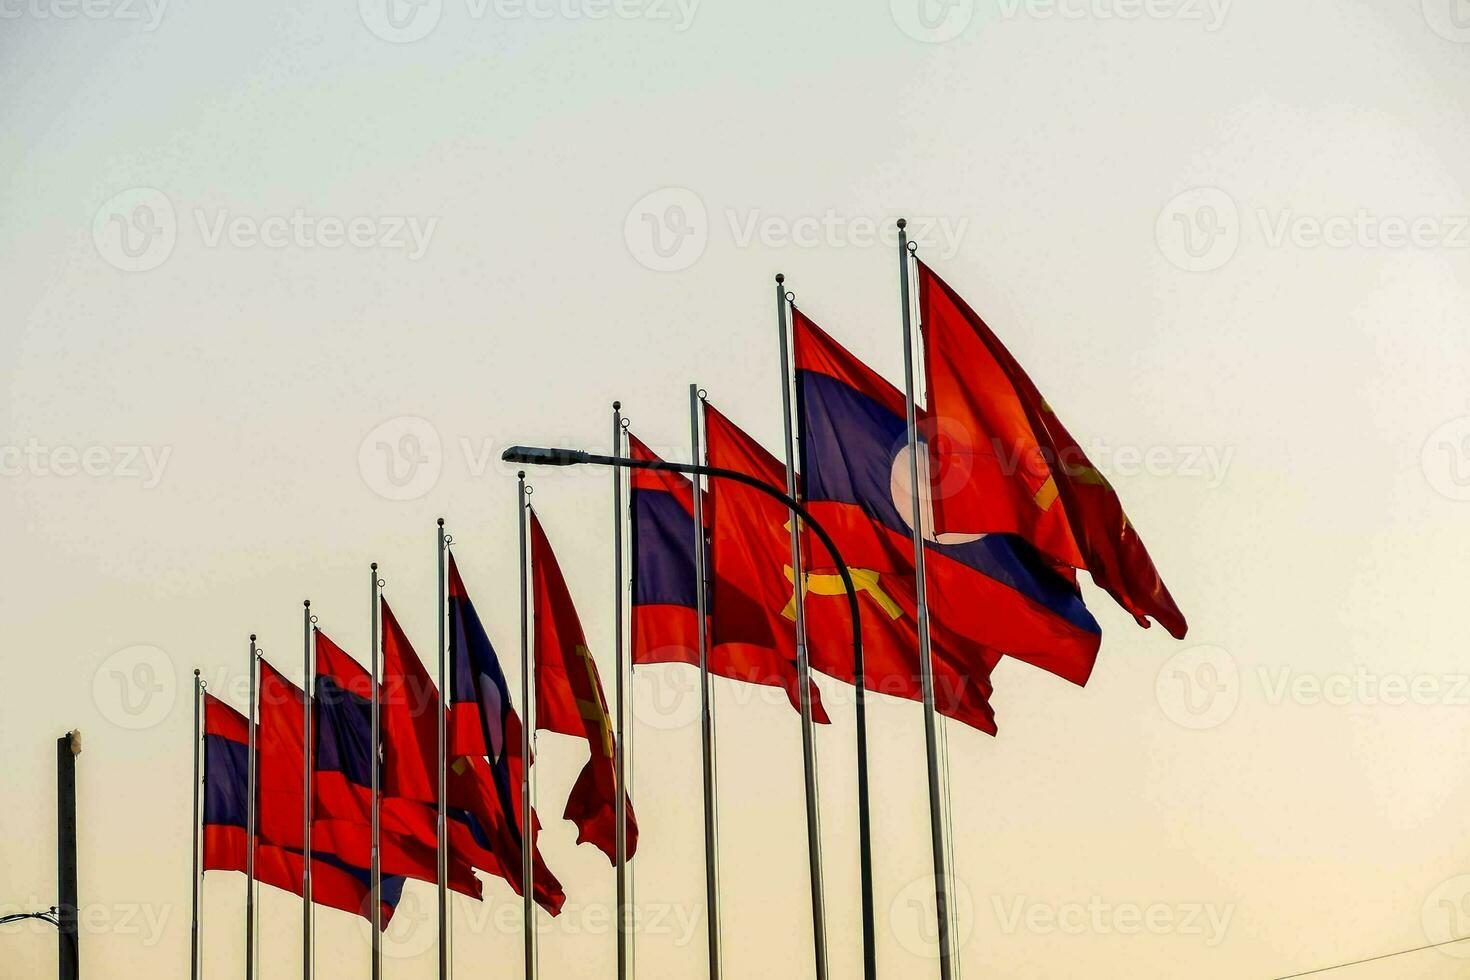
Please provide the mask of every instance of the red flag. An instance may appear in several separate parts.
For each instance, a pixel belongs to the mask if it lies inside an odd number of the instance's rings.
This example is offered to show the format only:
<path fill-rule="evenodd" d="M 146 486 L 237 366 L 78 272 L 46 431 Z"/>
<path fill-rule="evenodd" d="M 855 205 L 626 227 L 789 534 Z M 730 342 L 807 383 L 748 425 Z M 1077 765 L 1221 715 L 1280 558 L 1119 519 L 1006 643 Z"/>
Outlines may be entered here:
<path fill-rule="evenodd" d="M 671 663 L 699 664 L 696 580 L 694 558 L 692 485 L 689 480 L 675 473 L 634 469 L 631 482 L 633 581 L 632 614 L 632 662 L 636 664 Z M 800 711 L 799 682 L 795 663 L 783 651 L 749 644 L 712 644 L 707 665 L 711 673 L 734 680 L 782 688 L 793 707 Z M 813 721 L 824 725 L 830 722 L 815 683 L 809 685 Z M 656 460 L 660 458 L 629 433 L 630 454 L 633 459 Z M 739 591 L 734 582 L 721 581 L 714 587 L 719 590 Z M 708 529 L 708 499 L 703 511 Z"/>
<path fill-rule="evenodd" d="M 370 674 L 321 631 L 316 632 L 315 660 L 317 674 L 314 699 L 313 850 L 327 848 L 353 864 L 366 866 L 371 862 L 372 767 L 371 710 L 372 683 Z M 429 882 L 437 882 L 437 857 L 432 808 L 418 801 L 399 801 L 391 805 L 380 826 L 381 866 L 384 875 L 402 875 Z M 482 885 L 460 853 L 450 853 L 448 887 L 477 899 L 482 896 Z M 418 811 L 412 821 L 403 820 L 404 808 Z"/>
<path fill-rule="evenodd" d="M 579 827 L 578 843 L 591 841 L 611 859 L 615 857 L 615 784 L 613 734 L 602 686 L 567 586 L 545 533 L 533 511 L 530 517 L 532 581 L 535 622 L 534 651 L 537 706 L 535 720 L 538 728 L 588 740 L 590 755 L 570 794 L 564 816 Z M 625 792 L 628 857 L 636 851 L 637 826 L 630 798 Z"/>
<path fill-rule="evenodd" d="M 419 840 L 427 839 L 437 847 L 437 717 L 442 709 L 438 691 L 384 598 L 380 606 L 383 629 L 383 662 L 381 724 L 384 741 L 384 786 L 383 819 Z M 520 893 L 520 863 L 503 860 L 504 843 L 497 847 L 495 835 L 503 832 L 507 822 L 493 804 L 495 793 L 488 767 L 451 766 L 447 773 L 448 850 L 451 858 L 504 878 Z M 536 855 L 537 900 L 555 915 L 565 899 L 560 884 Z"/>
<path fill-rule="evenodd" d="M 714 480 L 710 488 L 712 552 L 715 582 L 713 622 L 715 643 L 774 648 L 794 658 L 795 638 L 787 508 L 777 499 L 733 481 Z M 901 574 L 902 557 L 897 555 L 895 567 L 853 567 L 863 633 L 867 689 L 912 700 L 923 698 L 919 674 L 915 584 L 912 564 Z M 940 628 L 931 637 L 937 710 L 992 735 L 996 729 L 990 703 L 990 671 L 998 658 L 986 648 L 960 645 Z M 809 654 L 813 668 L 847 683 L 855 683 L 850 616 L 846 592 L 837 575 L 813 572 L 805 575 Z M 781 490 L 785 485 L 785 467 L 719 412 L 705 404 L 709 464 L 753 475 Z M 809 568 L 831 565 L 819 543 L 806 542 Z M 737 589 L 720 587 L 725 582 L 739 583 Z"/>
<path fill-rule="evenodd" d="M 918 265 L 919 295 L 925 338 L 925 366 L 930 390 L 928 415 L 937 422 L 940 437 L 930 440 L 935 521 L 938 533 L 1010 532 L 1023 536 L 1058 561 L 1085 570 L 1146 628 L 1152 616 L 1177 638 L 1183 638 L 1188 627 L 1109 482 L 1095 469 L 1024 371 L 974 310 L 922 261 Z"/>

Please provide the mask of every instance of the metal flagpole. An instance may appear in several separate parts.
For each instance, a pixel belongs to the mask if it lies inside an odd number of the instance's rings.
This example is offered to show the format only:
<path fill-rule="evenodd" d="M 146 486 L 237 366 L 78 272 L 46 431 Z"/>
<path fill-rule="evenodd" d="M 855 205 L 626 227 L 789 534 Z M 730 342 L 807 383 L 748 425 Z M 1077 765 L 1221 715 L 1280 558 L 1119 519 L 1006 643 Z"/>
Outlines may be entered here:
<path fill-rule="evenodd" d="M 254 980 L 255 888 L 255 870 L 257 823 L 257 740 L 256 736 L 257 716 L 257 656 L 256 635 L 251 633 L 249 653 L 249 684 L 247 778 L 246 911 L 245 948 L 245 980 Z"/>
<path fill-rule="evenodd" d="M 202 778 L 201 773 L 201 751 L 203 739 L 201 728 L 201 709 L 203 685 L 200 671 L 197 667 L 194 671 L 194 715 L 192 744 L 194 777 L 192 798 L 193 812 L 192 844 L 191 931 L 191 980 L 199 980 L 200 970 L 200 889 L 201 885 L 200 862 L 200 827 L 202 822 L 201 803 Z"/>
<path fill-rule="evenodd" d="M 520 602 L 522 695 L 523 714 L 522 737 L 522 856 L 524 975 L 527 980 L 535 980 L 533 873 L 534 834 L 532 789 L 530 777 L 531 759 L 531 736 L 534 724 L 532 695 L 529 621 L 528 568 L 528 495 L 530 491 L 526 484 L 524 471 L 518 472 L 518 513 L 520 556 Z"/>
<path fill-rule="evenodd" d="M 380 806 L 381 774 L 381 727 L 380 680 L 381 668 L 379 611 L 381 581 L 378 575 L 378 565 L 374 561 L 370 567 L 371 576 L 370 591 L 371 602 L 370 611 L 371 651 L 370 657 L 371 703 L 371 789 L 372 799 L 370 825 L 371 841 L 370 892 L 371 922 L 371 980 L 381 980 L 382 972 L 381 924 L 381 845 Z"/>
<path fill-rule="evenodd" d="M 820 829 L 816 783 L 816 763 L 810 693 L 810 677 L 804 608 L 805 588 L 800 542 L 800 521 L 794 511 L 789 511 L 792 580 L 795 588 L 794 599 L 798 682 L 800 686 L 800 707 L 813 934 L 813 945 L 817 980 L 826 980 L 828 976 Z M 791 405 L 791 373 L 786 305 L 789 297 L 784 288 L 784 274 L 775 276 L 778 315 L 787 493 L 792 498 L 798 496 Z"/>
<path fill-rule="evenodd" d="M 312 732 L 313 640 L 312 634 L 313 626 L 309 600 L 304 600 L 303 623 L 304 666 L 303 795 L 303 980 L 311 980 L 313 955 L 312 917 L 312 846 L 311 833 L 313 746 Z"/>
<path fill-rule="evenodd" d="M 614 745 L 616 790 L 614 795 L 616 808 L 615 831 L 617 960 L 617 980 L 626 980 L 628 933 L 626 915 L 626 881 L 627 841 L 624 727 L 625 719 L 625 682 L 623 604 L 623 545 L 622 472 L 613 468 L 614 558 L 615 591 L 614 596 L 615 728 Z M 613 402 L 613 455 L 622 455 L 623 428 L 620 401 Z"/>
<path fill-rule="evenodd" d="M 927 600 L 923 495 L 919 475 L 919 442 L 917 434 L 911 313 L 909 252 L 905 219 L 898 219 L 899 240 L 906 410 L 908 435 L 908 464 L 912 501 L 911 520 L 916 572 L 917 622 L 920 645 L 919 661 L 924 713 L 926 757 L 932 852 L 933 857 L 939 961 L 942 980 L 951 980 L 953 973 L 949 930 L 947 857 L 945 849 L 936 733 L 937 727 Z"/>
<path fill-rule="evenodd" d="M 694 549 L 696 574 L 697 622 L 701 699 L 701 723 L 708 952 L 710 980 L 718 980 L 721 974 L 719 892 L 714 813 L 716 793 L 713 761 L 713 730 L 708 665 L 706 554 L 701 480 L 695 476 L 693 492 Z M 690 384 L 690 397 L 692 458 L 697 462 L 701 457 L 701 417 L 702 401 L 697 384 Z"/>
<path fill-rule="evenodd" d="M 443 518 L 439 518 L 437 524 L 438 564 L 438 603 L 436 614 L 438 621 L 438 684 L 440 695 L 440 708 L 437 719 L 437 798 L 438 802 L 437 863 L 436 875 L 437 879 L 439 926 L 439 980 L 448 980 L 449 951 L 448 946 L 449 909 L 447 887 L 448 872 L 447 807 L 446 715 L 448 691 L 446 681 L 446 629 L 445 564 L 446 544 Z"/>

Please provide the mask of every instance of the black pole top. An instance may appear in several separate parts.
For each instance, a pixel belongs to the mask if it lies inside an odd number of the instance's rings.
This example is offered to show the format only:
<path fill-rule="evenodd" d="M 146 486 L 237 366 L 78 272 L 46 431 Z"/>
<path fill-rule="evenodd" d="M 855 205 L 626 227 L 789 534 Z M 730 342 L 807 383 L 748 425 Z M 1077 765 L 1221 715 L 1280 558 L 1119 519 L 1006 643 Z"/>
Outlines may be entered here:
<path fill-rule="evenodd" d="M 370 566 L 373 571 L 376 571 L 378 567 L 378 563 L 372 562 Z"/>
<path fill-rule="evenodd" d="M 311 603 L 309 599 L 303 601 L 303 603 L 304 607 L 308 607 L 309 608 Z"/>
<path fill-rule="evenodd" d="M 897 227 L 900 229 L 904 229 L 907 223 L 905 218 L 899 218 L 897 221 Z"/>
<path fill-rule="evenodd" d="M 779 284 L 784 283 L 785 279 L 784 274 L 778 273 L 775 277 L 775 281 Z"/>
<path fill-rule="evenodd" d="M 446 521 L 441 517 L 437 522 L 438 526 L 443 527 Z"/>
<path fill-rule="evenodd" d="M 613 403 L 613 407 L 615 411 L 620 410 L 621 408 L 621 404 L 620 400 L 615 400 Z"/>
<path fill-rule="evenodd" d="M 256 641 L 257 637 L 256 634 L 252 633 L 249 638 L 252 643 Z"/>

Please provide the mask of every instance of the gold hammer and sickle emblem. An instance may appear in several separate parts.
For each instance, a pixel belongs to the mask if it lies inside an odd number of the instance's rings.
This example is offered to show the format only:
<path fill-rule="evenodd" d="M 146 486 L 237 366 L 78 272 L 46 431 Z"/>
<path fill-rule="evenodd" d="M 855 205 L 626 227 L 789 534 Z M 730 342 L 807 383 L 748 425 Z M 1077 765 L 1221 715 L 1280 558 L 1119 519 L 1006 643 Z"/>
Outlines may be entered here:
<path fill-rule="evenodd" d="M 893 621 L 902 617 L 902 609 L 882 588 L 879 572 L 871 569 L 850 569 L 849 573 L 858 592 L 869 594 Z M 804 573 L 805 593 L 821 596 L 845 596 L 847 592 L 840 575 Z M 786 578 L 793 586 L 793 595 L 781 613 L 784 618 L 794 621 L 796 608 L 795 581 L 794 569 L 786 564 L 784 571 Z"/>

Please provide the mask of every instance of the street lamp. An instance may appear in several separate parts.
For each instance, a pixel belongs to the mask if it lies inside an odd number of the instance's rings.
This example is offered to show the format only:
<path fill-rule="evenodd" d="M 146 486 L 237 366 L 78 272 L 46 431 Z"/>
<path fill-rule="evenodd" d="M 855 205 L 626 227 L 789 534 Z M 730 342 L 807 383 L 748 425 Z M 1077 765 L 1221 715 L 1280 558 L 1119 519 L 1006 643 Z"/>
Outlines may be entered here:
<path fill-rule="evenodd" d="M 861 885 L 865 975 L 870 980 L 876 977 L 872 863 L 867 753 L 864 659 L 857 592 L 848 567 L 828 533 L 803 505 L 783 491 L 762 480 L 739 471 L 705 465 L 609 456 L 579 450 L 539 447 L 513 446 L 502 452 L 503 461 L 527 465 L 562 466 L 586 464 L 623 468 L 662 471 L 730 480 L 755 489 L 780 502 L 797 516 L 816 535 L 830 555 L 846 591 L 852 630 L 857 748 Z"/>

